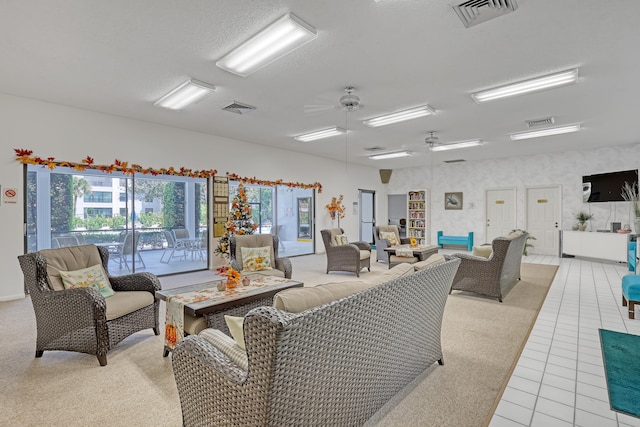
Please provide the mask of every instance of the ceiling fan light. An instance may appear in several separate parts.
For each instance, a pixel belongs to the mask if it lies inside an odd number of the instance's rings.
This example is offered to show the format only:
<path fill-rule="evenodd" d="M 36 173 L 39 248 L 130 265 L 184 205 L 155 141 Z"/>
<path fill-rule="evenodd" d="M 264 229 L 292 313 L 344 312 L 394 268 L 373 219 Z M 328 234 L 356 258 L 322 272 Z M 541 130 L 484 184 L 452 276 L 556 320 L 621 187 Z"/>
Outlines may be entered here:
<path fill-rule="evenodd" d="M 567 85 L 577 83 L 579 74 L 579 68 L 572 69 L 510 84 L 472 93 L 471 97 L 478 103 L 516 96 L 549 89 Z"/>
<path fill-rule="evenodd" d="M 320 139 L 331 137 L 347 133 L 347 130 L 337 127 L 330 128 L 321 130 L 294 136 L 294 139 L 303 142 L 307 142 L 314 141 Z"/>
<path fill-rule="evenodd" d="M 244 77 L 249 75 L 318 37 L 314 28 L 293 14 L 287 14 L 282 17 L 225 55 L 216 62 L 216 66 L 234 74 Z"/>
<path fill-rule="evenodd" d="M 431 144 L 429 148 L 432 151 L 443 151 L 448 150 L 465 148 L 482 145 L 484 144 L 484 141 L 477 139 L 473 140 L 469 140 L 445 144 Z"/>
<path fill-rule="evenodd" d="M 396 158 L 411 156 L 413 152 L 407 151 L 400 151 L 398 152 L 383 153 L 377 154 L 369 155 L 369 159 L 374 160 L 378 160 Z"/>
<path fill-rule="evenodd" d="M 436 111 L 429 105 L 422 106 L 387 114 L 362 121 L 364 124 L 371 127 L 376 127 L 383 126 L 408 120 L 416 118 L 435 114 Z"/>
<path fill-rule="evenodd" d="M 216 90 L 215 86 L 194 79 L 190 79 L 168 93 L 153 104 L 156 106 L 176 110 L 186 107 L 186 106 L 199 100 Z"/>
<path fill-rule="evenodd" d="M 562 126 L 554 127 L 542 129 L 522 132 L 510 134 L 510 139 L 515 141 L 516 140 L 520 140 L 541 137 L 556 135 L 560 134 L 576 132 L 581 130 L 581 123 Z"/>

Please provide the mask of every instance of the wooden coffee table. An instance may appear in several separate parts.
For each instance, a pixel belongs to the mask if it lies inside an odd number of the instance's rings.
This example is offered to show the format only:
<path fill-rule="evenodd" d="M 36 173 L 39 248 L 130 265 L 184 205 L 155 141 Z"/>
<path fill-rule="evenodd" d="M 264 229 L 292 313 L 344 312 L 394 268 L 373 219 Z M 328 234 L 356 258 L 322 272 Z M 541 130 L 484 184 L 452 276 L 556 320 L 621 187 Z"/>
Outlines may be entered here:
<path fill-rule="evenodd" d="M 396 255 L 396 249 L 401 248 L 408 249 L 412 249 L 412 253 L 414 257 L 417 257 L 419 261 L 425 260 L 430 256 L 434 254 L 438 253 L 439 247 L 434 245 L 418 245 L 415 247 L 414 248 L 407 244 L 403 245 L 398 245 L 385 248 L 384 249 L 388 254 L 388 264 L 390 269 L 392 266 L 390 259 L 392 255 Z"/>
<path fill-rule="evenodd" d="M 204 316 L 209 327 L 229 332 L 224 319 L 224 315 L 243 316 L 254 308 L 267 305 L 272 305 L 273 296 L 280 291 L 285 289 L 303 286 L 303 282 L 255 273 L 247 276 L 252 280 L 250 286 L 239 284 L 232 290 L 218 293 L 209 299 L 184 304 L 184 314 L 191 316 Z M 210 289 L 216 289 L 218 284 L 227 278 L 222 278 L 215 280 L 156 292 L 156 298 L 166 302 L 172 296 Z M 165 346 L 164 351 L 165 358 L 169 354 L 171 348 Z"/>

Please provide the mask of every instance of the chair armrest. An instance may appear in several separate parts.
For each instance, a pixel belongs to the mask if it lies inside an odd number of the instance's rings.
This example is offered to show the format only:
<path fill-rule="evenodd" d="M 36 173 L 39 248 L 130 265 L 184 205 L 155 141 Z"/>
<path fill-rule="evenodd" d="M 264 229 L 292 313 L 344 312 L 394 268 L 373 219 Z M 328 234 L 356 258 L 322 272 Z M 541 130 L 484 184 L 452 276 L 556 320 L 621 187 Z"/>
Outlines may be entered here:
<path fill-rule="evenodd" d="M 81 325 L 94 326 L 96 320 L 101 320 L 106 321 L 106 302 L 104 298 L 97 289 L 83 287 L 56 291 L 50 291 L 42 292 L 38 300 L 38 310 L 46 310 L 46 320 L 59 326 L 66 325 L 73 325 L 72 329 L 76 329 Z"/>
<path fill-rule="evenodd" d="M 359 250 L 371 250 L 371 245 L 367 242 L 361 241 L 357 241 L 355 242 L 351 242 L 348 244 L 357 246 Z"/>
<path fill-rule="evenodd" d="M 276 269 L 277 269 L 284 272 L 285 276 L 285 278 L 290 279 L 291 279 L 292 273 L 292 264 L 290 259 L 288 258 L 276 258 L 275 261 Z"/>
<path fill-rule="evenodd" d="M 112 287 L 115 291 L 148 291 L 155 295 L 155 292 L 162 289 L 161 284 L 157 276 L 148 272 L 143 272 L 137 273 L 119 276 L 111 276 L 109 277 Z"/>
<path fill-rule="evenodd" d="M 387 239 L 378 239 L 376 243 L 376 250 L 379 252 L 384 251 L 384 249 L 390 247 L 390 241 Z"/>
<path fill-rule="evenodd" d="M 172 353 L 172 363 L 174 370 L 176 381 L 179 379 L 183 381 L 193 381 L 195 378 L 185 378 L 189 372 L 198 372 L 198 375 L 203 374 L 201 378 L 208 377 L 213 377 L 217 383 L 225 383 L 231 386 L 236 386 L 241 385 L 247 379 L 247 372 L 234 362 L 226 355 L 212 344 L 202 337 L 195 335 L 188 335 L 175 348 Z"/>
<path fill-rule="evenodd" d="M 327 254 L 333 257 L 357 257 L 359 260 L 360 254 L 360 249 L 357 245 L 349 243 L 351 244 L 332 246 L 327 249 Z"/>
<path fill-rule="evenodd" d="M 465 260 L 483 263 L 485 263 L 489 262 L 489 259 L 482 257 L 461 253 L 456 253 L 451 255 L 452 257 L 456 257 Z"/>

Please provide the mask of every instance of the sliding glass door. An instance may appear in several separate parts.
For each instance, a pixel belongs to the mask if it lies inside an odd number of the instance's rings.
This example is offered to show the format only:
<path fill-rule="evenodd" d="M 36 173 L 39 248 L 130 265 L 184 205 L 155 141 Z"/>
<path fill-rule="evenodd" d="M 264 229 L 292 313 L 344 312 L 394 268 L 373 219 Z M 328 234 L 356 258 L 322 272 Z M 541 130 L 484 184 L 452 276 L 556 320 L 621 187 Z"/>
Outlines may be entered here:
<path fill-rule="evenodd" d="M 141 270 L 160 275 L 204 269 L 208 267 L 207 198 L 207 180 L 184 177 L 108 174 L 95 170 L 78 171 L 70 168 L 58 167 L 53 170 L 30 165 L 26 167 L 25 193 L 26 251 L 30 252 L 42 249 L 90 243 L 106 247 L 110 254 L 109 271 L 115 275 Z"/>

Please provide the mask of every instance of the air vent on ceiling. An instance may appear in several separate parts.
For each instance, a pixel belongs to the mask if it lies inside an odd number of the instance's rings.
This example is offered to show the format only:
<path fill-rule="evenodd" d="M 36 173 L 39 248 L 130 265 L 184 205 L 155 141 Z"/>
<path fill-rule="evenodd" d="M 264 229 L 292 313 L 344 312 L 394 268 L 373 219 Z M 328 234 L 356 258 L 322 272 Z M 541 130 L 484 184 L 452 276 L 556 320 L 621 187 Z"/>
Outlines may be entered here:
<path fill-rule="evenodd" d="M 254 109 L 258 108 L 247 104 L 245 104 L 235 101 L 232 102 L 232 103 L 222 108 L 222 110 L 228 111 L 231 112 L 238 114 L 244 114 L 251 111 L 256 110 Z"/>
<path fill-rule="evenodd" d="M 377 151 L 381 151 L 386 149 L 386 147 L 376 146 L 372 146 L 374 147 L 365 147 L 364 150 L 367 151 L 372 151 L 370 152 Z"/>
<path fill-rule="evenodd" d="M 464 162 L 467 160 L 461 159 L 456 159 L 452 160 L 445 160 L 442 162 L 447 163 L 453 163 Z"/>
<path fill-rule="evenodd" d="M 505 14 L 515 11 L 517 8 L 516 0 L 470 0 L 453 7 L 466 28 L 473 26 Z"/>
<path fill-rule="evenodd" d="M 549 117 L 545 118 L 532 120 L 527 120 L 525 121 L 527 125 L 529 128 L 546 125 L 551 125 L 555 123 L 555 118 L 553 117 Z"/>

